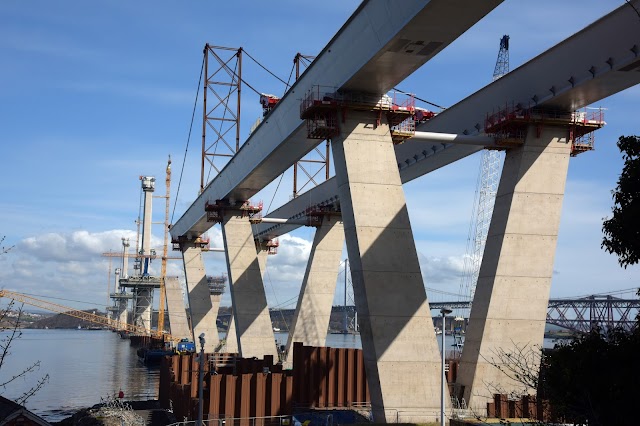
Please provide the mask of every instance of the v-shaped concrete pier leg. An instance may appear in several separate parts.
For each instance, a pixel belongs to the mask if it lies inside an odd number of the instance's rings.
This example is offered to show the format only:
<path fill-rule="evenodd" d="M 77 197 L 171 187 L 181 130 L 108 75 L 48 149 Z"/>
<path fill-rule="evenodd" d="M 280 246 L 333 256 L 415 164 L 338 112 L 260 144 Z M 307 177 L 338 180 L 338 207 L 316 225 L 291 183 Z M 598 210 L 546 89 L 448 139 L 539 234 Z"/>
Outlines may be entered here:
<path fill-rule="evenodd" d="M 126 328 L 125 324 L 127 323 L 128 318 L 127 303 L 128 303 L 127 299 L 122 299 L 117 301 L 118 310 L 116 314 L 116 318 L 118 322 L 118 326 L 119 326 L 118 330 L 125 330 Z"/>
<path fill-rule="evenodd" d="M 357 311 L 359 316 L 360 331 L 373 413 L 375 422 L 432 422 L 439 419 L 441 362 L 408 214 L 392 141 L 386 120 L 376 126 L 374 112 L 347 111 L 345 122 L 341 123 L 342 134 L 332 140 L 334 160 Z"/>
<path fill-rule="evenodd" d="M 224 352 L 229 353 L 239 353 L 238 340 L 235 324 L 234 318 L 233 311 L 231 316 L 226 334 Z"/>
<path fill-rule="evenodd" d="M 239 344 L 239 351 L 242 357 L 253 357 L 262 358 L 266 355 L 273 355 L 277 360 L 277 354 L 274 336 L 268 307 L 251 224 L 247 217 L 231 212 L 225 212 L 222 224 L 222 230 L 226 252 L 235 326 Z"/>
<path fill-rule="evenodd" d="M 192 339 L 192 333 L 189 327 L 183 295 L 182 289 L 178 277 L 165 277 L 165 285 L 168 313 L 170 334 L 178 337 Z"/>
<path fill-rule="evenodd" d="M 239 353 L 239 349 L 235 324 L 233 317 L 233 310 L 232 315 L 230 319 L 228 328 L 226 333 L 225 342 L 224 352 L 231 353 Z M 256 243 L 256 247 L 258 262 L 263 280 L 265 275 L 266 267 L 268 256 L 268 249 L 260 243 Z"/>
<path fill-rule="evenodd" d="M 538 137 L 536 127 L 530 126 L 524 146 L 511 149 L 507 152 L 489 230 L 464 345 L 456 387 L 462 393 L 469 406 L 477 411 L 485 410 L 487 400 L 495 392 L 527 391 L 523 385 L 511 380 L 493 364 L 502 364 L 506 359 L 499 354 L 508 354 L 524 349 L 539 350 L 542 345 L 561 212 L 571 148 L 566 128 L 545 126 Z M 538 367 L 531 364 L 533 371 Z"/>
<path fill-rule="evenodd" d="M 218 311 L 213 309 L 211 302 L 209 286 L 206 278 L 204 265 L 202 257 L 202 249 L 193 244 L 183 243 L 181 246 L 183 256 L 185 275 L 188 293 L 188 300 L 193 332 L 194 341 L 199 348 L 198 337 L 201 333 L 205 333 L 205 352 L 209 353 L 213 353 L 218 344 L 219 340 L 216 323 Z"/>
<path fill-rule="evenodd" d="M 225 338 L 225 344 L 224 351 L 230 353 L 239 353 L 238 346 L 238 336 L 236 332 L 236 324 L 233 318 L 233 311 L 231 311 L 231 317 L 229 320 L 229 326 L 227 329 L 227 334 Z M 264 275 L 267 269 L 267 260 L 269 252 L 266 246 L 264 246 L 260 243 L 256 243 L 256 251 L 258 254 L 258 266 L 260 266 L 260 272 L 263 278 L 263 284 L 264 282 Z"/>
<path fill-rule="evenodd" d="M 287 360 L 293 360 L 293 342 L 301 342 L 308 346 L 325 347 L 327 333 L 329 324 L 344 241 L 344 228 L 341 218 L 326 216 L 316 231 L 312 246 L 295 312 L 291 330 L 286 344 Z"/>

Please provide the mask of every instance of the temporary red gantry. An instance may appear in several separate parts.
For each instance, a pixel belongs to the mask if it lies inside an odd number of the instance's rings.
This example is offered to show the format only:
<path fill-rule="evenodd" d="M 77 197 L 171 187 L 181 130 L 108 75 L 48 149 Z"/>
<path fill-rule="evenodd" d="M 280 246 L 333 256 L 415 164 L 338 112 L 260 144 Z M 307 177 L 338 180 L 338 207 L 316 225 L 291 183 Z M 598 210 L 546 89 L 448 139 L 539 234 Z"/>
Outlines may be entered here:
<path fill-rule="evenodd" d="M 345 91 L 340 91 L 333 88 L 321 86 L 314 86 L 304 97 L 300 106 L 300 117 L 306 120 L 307 130 L 307 137 L 311 139 L 330 139 L 340 133 L 339 122 L 343 122 L 349 110 L 370 111 L 376 115 L 376 121 L 378 125 L 381 123 L 382 115 L 385 114 L 389 125 L 394 143 L 401 143 L 414 135 L 416 122 L 421 122 L 431 118 L 436 115 L 432 112 L 415 106 L 415 97 L 410 94 L 402 94 L 394 92 L 382 96 L 369 93 Z"/>
<path fill-rule="evenodd" d="M 528 127 L 532 125 L 536 125 L 536 136 L 539 137 L 544 126 L 565 126 L 568 130 L 568 138 L 572 145 L 571 154 L 573 156 L 594 149 L 594 139 L 593 132 L 601 128 L 605 125 L 603 108 L 591 109 L 585 108 L 581 110 L 572 112 L 549 110 L 534 107 L 530 108 L 524 108 L 519 105 L 511 105 L 492 114 L 488 114 L 485 120 L 485 133 L 495 135 L 498 145 L 503 148 L 521 145 L 524 141 Z"/>

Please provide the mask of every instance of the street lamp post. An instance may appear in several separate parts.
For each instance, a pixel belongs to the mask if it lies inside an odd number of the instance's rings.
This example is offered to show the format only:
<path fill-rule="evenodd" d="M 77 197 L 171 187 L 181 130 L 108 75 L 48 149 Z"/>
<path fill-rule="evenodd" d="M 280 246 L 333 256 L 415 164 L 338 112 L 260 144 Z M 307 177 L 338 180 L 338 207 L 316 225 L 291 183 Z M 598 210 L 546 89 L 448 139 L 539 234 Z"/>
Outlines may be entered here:
<path fill-rule="evenodd" d="M 201 333 L 198 338 L 200 345 L 199 363 L 198 386 L 198 418 L 195 426 L 202 426 L 203 420 L 203 388 L 204 366 L 204 361 L 205 355 L 204 351 L 205 339 L 205 334 Z"/>
<path fill-rule="evenodd" d="M 445 387 L 446 383 L 445 372 L 445 333 L 446 315 L 451 314 L 452 310 L 447 308 L 443 308 L 439 311 L 442 315 L 442 328 L 441 332 L 442 352 L 441 377 L 441 411 L 440 416 L 441 422 L 441 426 L 445 426 Z"/>

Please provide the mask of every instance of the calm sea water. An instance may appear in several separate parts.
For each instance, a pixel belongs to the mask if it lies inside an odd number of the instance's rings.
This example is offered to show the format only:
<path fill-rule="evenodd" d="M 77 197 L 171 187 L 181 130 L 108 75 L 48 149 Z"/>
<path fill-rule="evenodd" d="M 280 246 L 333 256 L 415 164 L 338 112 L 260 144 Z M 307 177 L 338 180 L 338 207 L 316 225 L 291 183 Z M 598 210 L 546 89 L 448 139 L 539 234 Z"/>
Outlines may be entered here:
<path fill-rule="evenodd" d="M 73 330 L 23 330 L 23 336 L 13 342 L 11 353 L 0 370 L 0 382 L 4 382 L 9 376 L 24 370 L 28 366 L 37 361 L 41 363 L 40 369 L 30 374 L 25 380 L 19 379 L 4 389 L 0 388 L 2 396 L 12 399 L 17 397 L 30 388 L 40 377 L 49 374 L 49 382 L 35 395 L 29 399 L 25 406 L 48 421 L 58 421 L 72 414 L 79 409 L 99 403 L 101 399 L 115 395 L 122 389 L 127 400 L 144 400 L 157 398 L 159 370 L 150 370 L 138 361 L 135 348 L 130 347 L 128 340 L 123 340 L 115 333 L 109 331 Z"/>
<path fill-rule="evenodd" d="M 78 410 L 98 403 L 104 398 L 115 395 L 122 389 L 127 400 L 144 400 L 157 398 L 159 374 L 158 369 L 149 369 L 137 360 L 136 349 L 129 346 L 129 341 L 120 339 L 118 335 L 109 331 L 69 330 L 23 330 L 23 336 L 14 342 L 11 353 L 0 370 L 0 383 L 5 381 L 9 376 L 24 370 L 28 366 L 39 360 L 42 364 L 39 370 L 29 375 L 25 380 L 19 379 L 5 389 L 0 388 L 0 395 L 12 399 L 17 397 L 30 388 L 38 379 L 46 374 L 50 376 L 49 383 L 27 402 L 27 408 L 49 421 L 58 421 L 71 415 Z M 361 348 L 360 336 L 351 334 L 328 334 L 327 339 L 327 346 L 334 347 Z M 453 336 L 445 336 L 445 346 L 448 357 L 456 350 Z M 287 333 L 275 333 L 276 341 L 280 344 L 286 344 Z M 437 336 L 438 345 L 441 346 L 441 336 Z M 545 347 L 552 343 L 545 338 Z"/>

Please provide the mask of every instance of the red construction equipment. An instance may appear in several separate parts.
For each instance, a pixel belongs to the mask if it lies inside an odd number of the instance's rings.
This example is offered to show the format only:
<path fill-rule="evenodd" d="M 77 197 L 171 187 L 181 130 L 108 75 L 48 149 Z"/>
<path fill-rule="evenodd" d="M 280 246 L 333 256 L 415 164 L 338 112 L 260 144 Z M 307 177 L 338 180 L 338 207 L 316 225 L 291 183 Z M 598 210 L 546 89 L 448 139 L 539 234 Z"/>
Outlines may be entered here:
<path fill-rule="evenodd" d="M 344 119 L 349 110 L 370 111 L 375 114 L 377 125 L 381 123 L 383 114 L 385 114 L 389 125 L 394 143 L 401 143 L 415 134 L 415 124 L 432 118 L 435 114 L 427 110 L 415 108 L 415 99 L 413 95 L 393 92 L 389 95 L 380 96 L 375 94 L 359 92 L 342 92 L 332 88 L 320 86 L 314 86 L 304 97 L 300 106 L 300 117 L 306 120 L 307 128 L 307 137 L 313 139 L 329 139 L 339 134 L 339 116 Z"/>
<path fill-rule="evenodd" d="M 536 125 L 536 136 L 539 137 L 544 126 L 565 126 L 568 130 L 568 138 L 572 145 L 571 155 L 575 156 L 580 153 L 593 149 L 593 132 L 605 126 L 604 113 L 601 108 L 593 109 L 586 109 L 570 112 L 550 110 L 536 107 L 524 108 L 519 105 L 510 105 L 493 114 L 488 114 L 485 123 L 485 133 L 494 135 L 501 146 L 505 147 L 523 144 L 528 127 L 532 125 Z"/>

